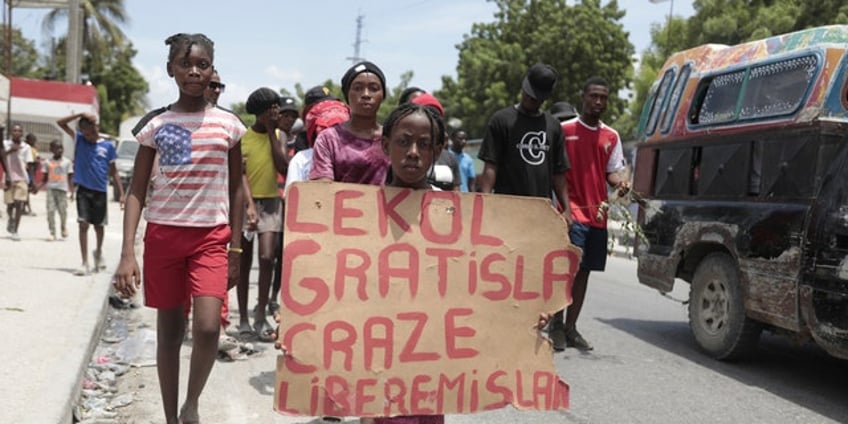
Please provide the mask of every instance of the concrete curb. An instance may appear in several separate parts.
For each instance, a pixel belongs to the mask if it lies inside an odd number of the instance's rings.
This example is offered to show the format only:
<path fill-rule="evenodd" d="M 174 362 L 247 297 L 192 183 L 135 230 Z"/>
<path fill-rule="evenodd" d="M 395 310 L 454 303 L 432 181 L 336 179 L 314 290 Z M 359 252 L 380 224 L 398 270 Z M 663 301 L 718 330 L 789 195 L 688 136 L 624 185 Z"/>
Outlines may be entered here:
<path fill-rule="evenodd" d="M 57 423 L 73 423 L 73 410 L 80 398 L 82 387 L 80 383 L 84 378 L 93 354 L 105 326 L 105 317 L 109 307 L 108 297 L 111 292 L 111 281 L 114 270 L 108 266 L 106 270 L 93 275 L 94 283 L 94 292 L 81 309 L 93 312 L 87 315 L 92 319 L 87 323 L 83 322 L 83 333 L 86 328 L 90 329 L 87 343 L 81 353 L 82 357 L 69 358 L 69 362 L 77 368 L 68 398 L 62 408 L 64 412 Z"/>

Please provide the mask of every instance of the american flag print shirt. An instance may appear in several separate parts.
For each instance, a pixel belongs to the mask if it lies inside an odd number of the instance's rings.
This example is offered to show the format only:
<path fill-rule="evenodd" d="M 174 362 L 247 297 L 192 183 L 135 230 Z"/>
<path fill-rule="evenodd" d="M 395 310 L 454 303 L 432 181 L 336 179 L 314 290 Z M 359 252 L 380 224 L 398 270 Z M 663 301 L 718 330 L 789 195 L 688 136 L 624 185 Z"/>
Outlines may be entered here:
<path fill-rule="evenodd" d="M 247 130 L 240 119 L 230 112 L 219 108 L 210 108 L 202 112 L 190 113 L 179 113 L 164 109 L 153 111 L 143 118 L 136 128 L 136 137 L 140 144 L 156 150 L 158 170 L 151 177 L 151 191 L 144 218 L 149 222 L 165 225 L 195 227 L 210 227 L 229 223 L 229 167 L 228 160 L 229 150 L 235 146 Z"/>

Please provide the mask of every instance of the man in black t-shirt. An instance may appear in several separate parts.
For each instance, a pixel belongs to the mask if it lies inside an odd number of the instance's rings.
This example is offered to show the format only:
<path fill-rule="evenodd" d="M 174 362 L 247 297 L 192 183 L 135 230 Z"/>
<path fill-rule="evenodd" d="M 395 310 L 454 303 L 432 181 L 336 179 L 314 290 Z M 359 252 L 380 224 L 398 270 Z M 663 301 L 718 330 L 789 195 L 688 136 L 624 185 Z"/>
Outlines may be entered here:
<path fill-rule="evenodd" d="M 556 71 L 547 64 L 537 63 L 530 68 L 522 84 L 521 100 L 518 104 L 501 109 L 490 118 L 478 156 L 484 163 L 484 169 L 479 179 L 483 193 L 493 193 L 550 198 L 554 195 L 556 201 L 562 209 L 562 214 L 570 227 L 572 221 L 568 198 L 565 174 L 570 166 L 564 146 L 564 137 L 559 121 L 550 114 L 541 110 L 542 103 L 552 93 L 557 80 Z M 560 322 L 550 324 L 549 331 L 555 350 L 562 351 L 565 347 L 564 332 L 555 330 L 561 328 L 562 314 L 557 314 L 554 318 Z"/>
<path fill-rule="evenodd" d="M 550 198 L 552 193 L 563 210 L 563 215 L 570 225 L 571 215 L 568 203 L 565 173 L 570 167 L 564 148 L 562 129 L 558 120 L 548 113 L 541 110 L 541 105 L 551 94 L 557 81 L 557 72 L 549 65 L 538 63 L 530 67 L 522 85 L 521 101 L 517 104 L 501 109 L 490 118 L 478 156 L 485 164 L 480 178 L 481 192 Z"/>

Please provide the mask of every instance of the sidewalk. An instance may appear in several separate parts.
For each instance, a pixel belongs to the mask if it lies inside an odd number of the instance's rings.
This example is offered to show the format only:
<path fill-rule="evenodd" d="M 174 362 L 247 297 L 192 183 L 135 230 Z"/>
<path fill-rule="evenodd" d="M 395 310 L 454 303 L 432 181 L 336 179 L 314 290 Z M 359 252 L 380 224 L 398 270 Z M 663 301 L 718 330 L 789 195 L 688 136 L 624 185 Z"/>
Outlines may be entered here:
<path fill-rule="evenodd" d="M 19 231 L 22 241 L 12 241 L 5 229 L 8 216 L 3 207 L 3 231 L 0 235 L 0 276 L 2 295 L 0 299 L 0 339 L 6 344 L 0 351 L 0 382 L 0 423 L 71 423 L 72 407 L 79 394 L 79 380 L 88 363 L 103 321 L 111 279 L 120 251 L 122 214 L 117 203 L 109 201 L 109 224 L 106 228 L 103 247 L 106 270 L 86 276 L 74 276 L 72 271 L 81 265 L 75 203 L 68 203 L 68 238 L 64 241 L 46 241 L 49 234 L 46 215 L 45 192 L 31 196 L 31 206 L 37 216 L 22 216 Z M 94 232 L 89 229 L 89 251 L 96 246 Z"/>

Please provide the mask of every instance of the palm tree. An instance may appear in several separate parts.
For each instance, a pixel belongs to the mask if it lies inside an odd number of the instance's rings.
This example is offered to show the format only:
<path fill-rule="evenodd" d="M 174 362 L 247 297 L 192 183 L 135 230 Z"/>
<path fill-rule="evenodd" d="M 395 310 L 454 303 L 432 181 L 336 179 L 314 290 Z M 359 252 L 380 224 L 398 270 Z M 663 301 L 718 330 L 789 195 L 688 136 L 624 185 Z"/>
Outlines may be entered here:
<path fill-rule="evenodd" d="M 124 48 L 126 36 L 120 26 L 129 22 L 123 0 L 80 0 L 81 13 L 83 17 L 82 31 L 83 41 L 82 46 L 86 56 L 83 68 L 89 71 L 101 69 L 103 62 L 101 55 Z M 57 8 L 48 13 L 45 17 L 43 23 L 43 29 L 51 34 L 56 22 L 67 20 L 68 8 Z"/>

